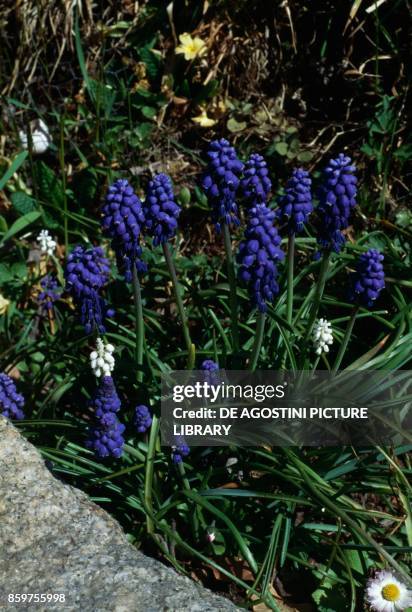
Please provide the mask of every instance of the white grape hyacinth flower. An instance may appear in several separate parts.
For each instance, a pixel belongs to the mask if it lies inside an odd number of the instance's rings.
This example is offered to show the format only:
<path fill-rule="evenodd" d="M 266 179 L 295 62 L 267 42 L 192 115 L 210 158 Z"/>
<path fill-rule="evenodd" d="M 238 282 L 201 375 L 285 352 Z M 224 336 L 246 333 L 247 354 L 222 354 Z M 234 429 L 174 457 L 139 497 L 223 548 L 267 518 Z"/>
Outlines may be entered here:
<path fill-rule="evenodd" d="M 96 345 L 96 350 L 92 351 L 90 355 L 90 364 L 94 374 L 98 378 L 106 376 L 110 376 L 115 364 L 113 353 L 115 349 L 113 345 L 104 343 L 102 339 L 97 338 Z"/>
<path fill-rule="evenodd" d="M 51 136 L 47 125 L 40 119 L 31 122 L 30 127 L 32 143 L 32 150 L 34 154 L 42 154 L 48 149 L 51 143 Z M 19 133 L 19 137 L 22 147 L 27 151 L 29 147 L 27 132 L 22 129 Z"/>
<path fill-rule="evenodd" d="M 382 570 L 369 580 L 366 589 L 366 599 L 371 609 L 375 612 L 398 612 L 403 611 L 412 606 L 412 591 L 407 588 L 407 586 L 398 580 L 391 571 Z"/>
<path fill-rule="evenodd" d="M 318 355 L 329 352 L 329 348 L 333 343 L 333 339 L 332 330 L 330 322 L 325 319 L 321 318 L 315 323 L 313 331 L 313 342 L 315 351 Z"/>
<path fill-rule="evenodd" d="M 37 237 L 37 241 L 40 247 L 41 252 L 51 256 L 54 254 L 57 244 L 56 240 L 53 240 L 49 233 L 47 229 L 43 229 Z"/>

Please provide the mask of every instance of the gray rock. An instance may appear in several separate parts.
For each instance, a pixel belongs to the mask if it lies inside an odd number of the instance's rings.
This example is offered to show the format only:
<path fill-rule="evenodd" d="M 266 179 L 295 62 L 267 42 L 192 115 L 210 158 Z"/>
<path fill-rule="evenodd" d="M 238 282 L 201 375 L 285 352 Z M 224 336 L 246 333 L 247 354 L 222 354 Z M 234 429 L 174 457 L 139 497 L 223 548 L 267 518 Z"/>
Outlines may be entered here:
<path fill-rule="evenodd" d="M 130 544 L 118 523 L 80 491 L 55 479 L 47 469 L 38 451 L 22 437 L 10 422 L 0 416 L 0 610 L 79 610 L 86 612 L 180 611 L 178 612 L 233 611 L 238 609 L 230 601 L 218 596 L 159 562 L 145 556 Z M 65 603 L 8 603 L 8 593 L 65 594 Z"/>

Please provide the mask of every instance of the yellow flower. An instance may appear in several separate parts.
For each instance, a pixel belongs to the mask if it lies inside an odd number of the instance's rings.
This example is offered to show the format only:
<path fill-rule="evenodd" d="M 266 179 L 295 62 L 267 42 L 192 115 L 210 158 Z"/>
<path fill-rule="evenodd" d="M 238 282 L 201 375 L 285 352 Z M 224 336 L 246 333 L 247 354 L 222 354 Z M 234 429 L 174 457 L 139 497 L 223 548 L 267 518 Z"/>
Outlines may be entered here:
<path fill-rule="evenodd" d="M 212 119 L 213 118 L 208 117 L 206 109 L 203 109 L 199 115 L 196 117 L 194 117 L 191 119 L 201 127 L 207 128 L 212 126 L 216 124 L 216 120 Z"/>
<path fill-rule="evenodd" d="M 201 56 L 205 53 L 207 49 L 206 45 L 203 40 L 199 37 L 192 37 L 189 33 L 184 33 L 179 36 L 179 40 L 181 44 L 176 47 L 175 52 L 177 54 L 184 54 L 185 59 L 189 61 Z"/>
<path fill-rule="evenodd" d="M 4 296 L 0 294 L 0 315 L 2 315 L 6 313 L 10 302 L 8 299 L 4 298 Z"/>

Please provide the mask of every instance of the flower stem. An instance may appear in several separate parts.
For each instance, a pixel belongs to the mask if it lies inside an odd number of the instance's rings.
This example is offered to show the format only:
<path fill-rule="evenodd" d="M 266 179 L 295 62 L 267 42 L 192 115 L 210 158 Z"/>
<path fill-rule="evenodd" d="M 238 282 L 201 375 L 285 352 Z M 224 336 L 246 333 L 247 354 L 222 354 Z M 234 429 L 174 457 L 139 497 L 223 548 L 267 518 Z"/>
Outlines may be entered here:
<path fill-rule="evenodd" d="M 294 267 L 295 245 L 295 234 L 293 233 L 289 235 L 288 246 L 288 260 L 287 283 L 287 321 L 290 325 L 292 324 L 293 306 L 294 288 L 293 284 L 294 278 Z"/>
<path fill-rule="evenodd" d="M 68 208 L 67 204 L 66 181 L 65 163 L 64 154 L 64 123 L 65 119 L 63 114 L 60 122 L 59 155 L 59 159 L 61 174 L 63 197 L 63 217 L 64 239 L 66 258 L 68 254 Z"/>
<path fill-rule="evenodd" d="M 151 427 L 147 452 L 146 458 L 144 490 L 144 497 L 145 503 L 150 512 L 154 514 L 153 505 L 153 486 L 154 466 L 154 462 L 156 451 L 156 446 L 158 437 L 159 425 L 159 421 L 155 414 L 153 415 L 153 419 Z M 147 533 L 152 534 L 154 530 L 154 526 L 150 514 L 146 514 Z"/>
<path fill-rule="evenodd" d="M 144 328 L 143 310 L 142 303 L 141 288 L 137 272 L 136 266 L 133 264 L 132 275 L 132 281 L 134 297 L 135 315 L 135 358 L 137 369 L 137 379 L 140 384 L 143 379 L 143 372 L 142 368 L 143 362 Z"/>
<path fill-rule="evenodd" d="M 313 366 L 311 375 L 310 380 L 311 380 L 314 375 L 315 374 L 321 358 L 321 355 L 317 355 Z"/>
<path fill-rule="evenodd" d="M 237 287 L 232 249 L 230 233 L 227 223 L 223 223 L 223 232 L 226 257 L 227 272 L 230 291 L 231 328 L 232 330 L 232 344 L 233 352 L 236 353 L 239 351 L 239 339 L 238 316 Z"/>
<path fill-rule="evenodd" d="M 332 373 L 336 373 L 340 366 L 348 345 L 353 329 L 357 315 L 359 310 L 359 306 L 355 306 L 352 311 L 351 316 L 348 322 L 343 340 L 342 341 L 341 345 L 334 364 L 332 369 Z"/>
<path fill-rule="evenodd" d="M 195 355 L 194 346 L 191 340 L 187 317 L 185 311 L 182 298 L 181 287 L 178 280 L 174 263 L 168 244 L 164 242 L 163 247 L 163 251 L 172 282 L 177 306 L 182 324 L 184 338 L 188 353 L 188 369 L 192 369 L 194 365 L 194 353 Z"/>
<path fill-rule="evenodd" d="M 308 342 L 311 335 L 314 323 L 317 316 L 320 304 L 324 291 L 330 259 L 330 253 L 326 253 L 322 259 L 314 297 L 311 307 L 306 330 L 303 340 L 302 353 L 302 362 L 305 358 L 305 355 Z"/>
<path fill-rule="evenodd" d="M 251 356 L 248 368 L 250 371 L 254 371 L 256 367 L 258 360 L 262 344 L 264 332 L 266 316 L 264 312 L 259 312 L 257 318 L 255 338 Z"/>
<path fill-rule="evenodd" d="M 200 513 L 197 504 L 194 511 L 190 513 L 190 519 L 193 533 L 196 541 L 199 539 L 199 520 L 197 514 Z M 183 483 L 183 487 L 187 492 L 192 490 L 188 479 L 186 473 L 183 462 L 182 460 L 177 466 L 178 471 Z"/>

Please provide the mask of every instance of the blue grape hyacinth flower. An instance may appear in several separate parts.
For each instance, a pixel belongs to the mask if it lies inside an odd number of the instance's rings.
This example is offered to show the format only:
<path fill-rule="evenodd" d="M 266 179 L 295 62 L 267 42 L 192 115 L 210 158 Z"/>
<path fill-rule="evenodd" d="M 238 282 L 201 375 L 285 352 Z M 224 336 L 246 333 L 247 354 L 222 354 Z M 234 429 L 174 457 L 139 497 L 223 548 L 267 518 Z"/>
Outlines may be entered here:
<path fill-rule="evenodd" d="M 250 209 L 248 223 L 244 238 L 240 245 L 237 260 L 240 265 L 239 277 L 248 287 L 252 302 L 262 314 L 267 311 L 267 304 L 272 303 L 279 290 L 277 279 L 278 274 L 277 263 L 283 260 L 285 256 L 280 247 L 281 239 L 274 225 L 275 213 L 263 204 Z"/>
<path fill-rule="evenodd" d="M 210 359 L 205 359 L 202 363 L 200 367 L 201 370 L 205 371 L 214 372 L 219 370 L 219 365 L 214 361 Z"/>
<path fill-rule="evenodd" d="M 266 204 L 272 188 L 272 184 L 269 175 L 266 160 L 260 155 L 255 153 L 250 155 L 249 159 L 245 162 L 243 177 L 241 180 L 241 190 L 247 207 L 249 208 L 261 204 Z"/>
<path fill-rule="evenodd" d="M 93 417 L 93 424 L 90 428 L 86 446 L 94 451 L 97 457 L 103 458 L 109 456 L 120 457 L 122 453 L 124 441 L 123 434 L 125 430 L 125 426 L 119 421 L 115 413 L 120 410 L 121 404 L 113 379 L 109 376 L 104 376 L 100 381 L 99 385 L 90 405 L 94 412 Z"/>
<path fill-rule="evenodd" d="M 172 459 L 173 463 L 177 465 L 177 464 L 182 463 L 183 459 L 190 454 L 190 449 L 187 445 L 182 437 L 177 437 L 175 441 L 175 445 L 172 446 Z"/>
<path fill-rule="evenodd" d="M 204 380 L 212 384 L 217 384 L 219 381 L 219 377 L 218 373 L 220 369 L 218 363 L 210 359 L 206 359 L 201 364 L 200 368 L 204 373 Z"/>
<path fill-rule="evenodd" d="M 342 231 L 348 227 L 351 212 L 356 205 L 357 185 L 356 168 L 352 163 L 351 158 L 341 153 L 336 159 L 332 159 L 324 170 L 323 183 L 319 190 L 319 204 L 317 210 L 317 214 L 319 221 L 319 232 L 318 241 L 323 251 L 333 251 L 338 253 L 346 241 Z"/>
<path fill-rule="evenodd" d="M 384 256 L 377 249 L 371 249 L 360 256 L 357 266 L 356 272 L 351 275 L 351 284 L 349 297 L 350 301 L 366 307 L 372 306 L 385 286 L 383 262 Z"/>
<path fill-rule="evenodd" d="M 125 426 L 120 422 L 114 413 L 108 412 L 102 416 L 96 424 L 90 428 L 88 438 L 86 442 L 86 447 L 94 451 L 95 455 L 100 458 L 105 458 L 111 456 L 118 458 L 123 454 L 124 439 L 123 434 L 125 430 Z"/>
<path fill-rule="evenodd" d="M 144 433 L 151 427 L 152 423 L 152 417 L 149 408 L 145 405 L 139 405 L 135 407 L 134 424 L 138 433 Z"/>
<path fill-rule="evenodd" d="M 142 251 L 140 240 L 145 220 L 142 205 L 140 200 L 127 180 L 119 179 L 109 187 L 102 210 L 102 229 L 111 239 L 111 246 L 115 252 L 118 267 L 124 275 L 126 282 L 131 282 L 134 266 L 139 274 L 147 271 L 147 266 L 141 259 Z"/>
<path fill-rule="evenodd" d="M 18 393 L 13 379 L 4 373 L 0 373 L 0 414 L 10 419 L 21 420 L 25 418 L 25 415 L 23 409 L 25 401 L 22 394 Z"/>
<path fill-rule="evenodd" d="M 113 378 L 110 376 L 103 376 L 101 379 L 95 395 L 91 401 L 90 406 L 94 411 L 94 414 L 97 419 L 101 419 L 106 413 L 115 413 L 119 411 L 121 406 L 121 402 L 116 389 Z"/>
<path fill-rule="evenodd" d="M 37 297 L 37 302 L 40 307 L 42 312 L 52 311 L 55 302 L 60 299 L 60 288 L 56 278 L 50 275 L 46 275 L 46 276 L 42 278 L 40 282 L 41 290 Z"/>
<path fill-rule="evenodd" d="M 90 334 L 96 327 L 101 334 L 105 332 L 104 318 L 113 316 L 113 310 L 108 308 L 106 301 L 99 293 L 108 282 L 110 271 L 110 267 L 101 247 L 94 247 L 87 249 L 81 246 L 76 246 L 68 257 L 65 272 L 66 290 L 72 297 L 80 314 L 80 319 L 86 333 Z"/>
<path fill-rule="evenodd" d="M 311 187 L 311 180 L 308 172 L 301 168 L 294 170 L 286 185 L 285 193 L 280 200 L 276 215 L 280 222 L 285 224 L 290 235 L 301 232 L 309 217 L 313 210 Z"/>
<path fill-rule="evenodd" d="M 236 199 L 237 192 L 240 184 L 240 178 L 243 171 L 244 165 L 238 158 L 235 150 L 225 138 L 211 142 L 207 151 L 208 165 L 202 181 L 202 186 L 205 192 L 212 210 L 212 217 L 216 227 L 217 231 L 221 231 L 221 224 L 225 223 L 230 227 L 232 224 L 236 226 L 240 224 Z"/>
<path fill-rule="evenodd" d="M 153 245 L 156 246 L 165 243 L 175 236 L 178 225 L 178 219 L 181 211 L 180 207 L 175 201 L 172 183 L 170 177 L 161 173 L 154 176 L 148 185 L 147 193 L 144 205 L 144 212 L 148 234 L 153 237 Z"/>

